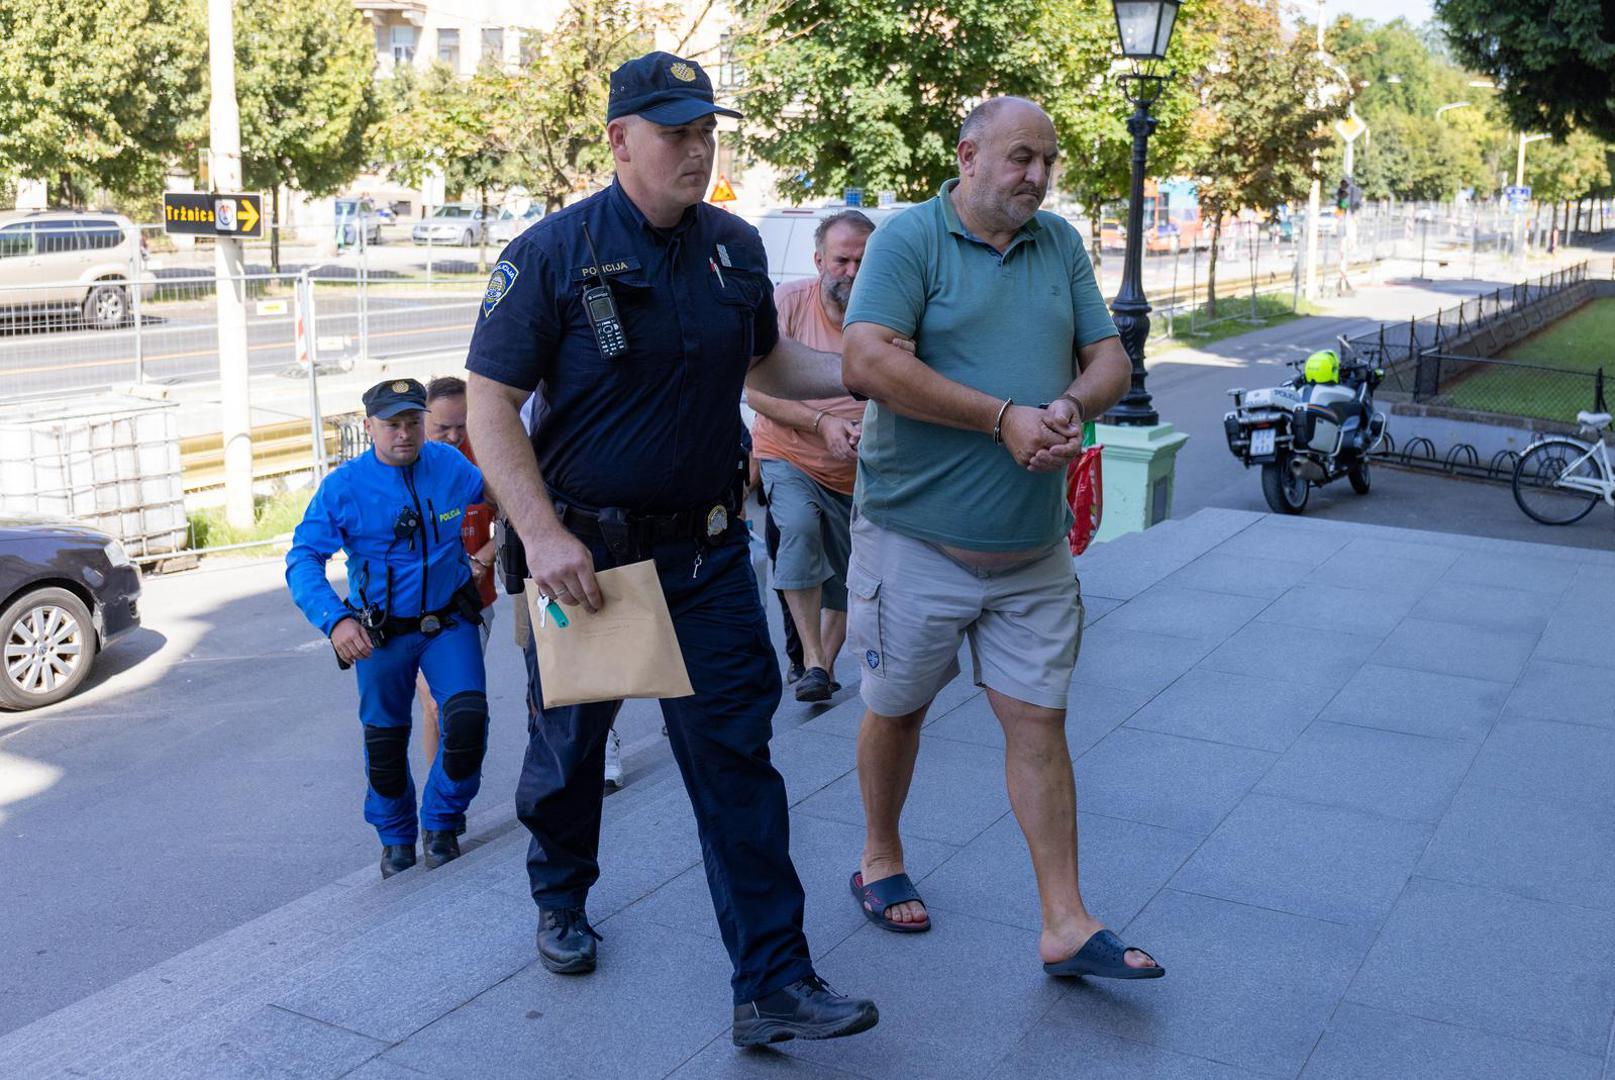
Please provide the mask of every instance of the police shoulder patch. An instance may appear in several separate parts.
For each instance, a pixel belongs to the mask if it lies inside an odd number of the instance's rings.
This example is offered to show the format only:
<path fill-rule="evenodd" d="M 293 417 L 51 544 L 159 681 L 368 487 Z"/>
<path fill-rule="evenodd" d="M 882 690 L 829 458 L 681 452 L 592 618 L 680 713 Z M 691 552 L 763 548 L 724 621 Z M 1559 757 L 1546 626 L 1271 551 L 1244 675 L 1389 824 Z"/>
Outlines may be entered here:
<path fill-rule="evenodd" d="M 485 316 L 490 314 L 498 304 L 513 288 L 519 273 L 518 269 L 509 261 L 502 260 L 497 264 L 492 273 L 483 300 L 482 309 Z"/>

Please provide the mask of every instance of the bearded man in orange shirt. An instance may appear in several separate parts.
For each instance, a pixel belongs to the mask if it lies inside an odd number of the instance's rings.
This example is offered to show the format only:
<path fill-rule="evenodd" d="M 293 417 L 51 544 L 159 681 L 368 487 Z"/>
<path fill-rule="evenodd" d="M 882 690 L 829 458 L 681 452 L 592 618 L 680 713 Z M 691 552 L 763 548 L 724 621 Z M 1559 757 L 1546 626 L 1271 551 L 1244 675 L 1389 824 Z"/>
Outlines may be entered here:
<path fill-rule="evenodd" d="M 770 515 L 780 531 L 780 545 L 774 560 L 774 586 L 783 592 L 802 645 L 805 672 L 794 690 L 798 702 L 822 702 L 832 697 L 834 664 L 846 636 L 847 593 L 845 584 L 850 546 L 850 522 L 864 404 L 849 396 L 805 401 L 788 401 L 749 391 L 746 402 L 759 415 L 753 430 L 754 454 L 761 462 L 761 477 Z M 873 223 L 857 210 L 844 210 L 822 219 L 815 233 L 815 265 L 819 276 L 783 284 L 774 292 L 781 334 L 819 351 L 842 352 L 842 319 Z"/>

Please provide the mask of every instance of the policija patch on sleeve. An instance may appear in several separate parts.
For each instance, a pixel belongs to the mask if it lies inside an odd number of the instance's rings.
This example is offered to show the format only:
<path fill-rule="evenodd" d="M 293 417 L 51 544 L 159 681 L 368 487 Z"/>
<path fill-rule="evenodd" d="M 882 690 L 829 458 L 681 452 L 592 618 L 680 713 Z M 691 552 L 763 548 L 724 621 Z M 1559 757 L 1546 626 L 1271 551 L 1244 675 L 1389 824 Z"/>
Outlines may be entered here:
<path fill-rule="evenodd" d="M 482 308 L 484 316 L 490 315 L 499 302 L 512 290 L 519 274 L 518 270 L 510 261 L 500 261 L 493 270 L 483 299 Z"/>

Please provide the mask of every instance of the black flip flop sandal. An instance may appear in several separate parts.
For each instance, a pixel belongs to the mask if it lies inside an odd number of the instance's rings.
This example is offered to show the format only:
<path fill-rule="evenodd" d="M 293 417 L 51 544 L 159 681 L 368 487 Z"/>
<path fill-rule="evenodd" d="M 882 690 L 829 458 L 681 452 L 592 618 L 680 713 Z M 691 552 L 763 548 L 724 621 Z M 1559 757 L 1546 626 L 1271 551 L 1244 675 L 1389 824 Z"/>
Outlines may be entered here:
<path fill-rule="evenodd" d="M 931 927 L 929 912 L 924 923 L 897 923 L 885 917 L 885 911 L 894 905 L 910 901 L 923 902 L 913 882 L 905 872 L 865 884 L 860 870 L 851 875 L 850 886 L 853 895 L 866 919 L 883 929 L 896 933 L 918 933 L 928 931 Z"/>
<path fill-rule="evenodd" d="M 1126 965 L 1125 954 L 1129 949 L 1140 952 L 1154 963 L 1154 958 L 1142 949 L 1127 946 L 1108 929 L 1100 929 L 1072 956 L 1056 963 L 1046 963 L 1042 966 L 1048 975 L 1063 977 L 1087 976 L 1120 979 L 1147 979 L 1163 977 L 1166 971 L 1160 966 L 1139 968 Z"/>

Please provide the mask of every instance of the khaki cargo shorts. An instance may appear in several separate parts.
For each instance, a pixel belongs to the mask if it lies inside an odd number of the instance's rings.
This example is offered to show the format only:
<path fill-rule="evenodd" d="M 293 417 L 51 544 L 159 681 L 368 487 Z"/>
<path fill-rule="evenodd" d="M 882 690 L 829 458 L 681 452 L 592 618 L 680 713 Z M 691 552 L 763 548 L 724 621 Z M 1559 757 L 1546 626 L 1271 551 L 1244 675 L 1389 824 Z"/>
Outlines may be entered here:
<path fill-rule="evenodd" d="M 1085 611 L 1069 551 L 1062 542 L 1032 561 L 992 572 L 968 568 L 930 544 L 884 529 L 862 516 L 854 516 L 849 574 L 848 644 L 862 668 L 862 698 L 876 715 L 903 716 L 928 704 L 959 672 L 958 654 L 962 640 L 970 641 L 975 683 L 1024 702 L 1051 709 L 1065 710 L 1083 632 Z"/>

